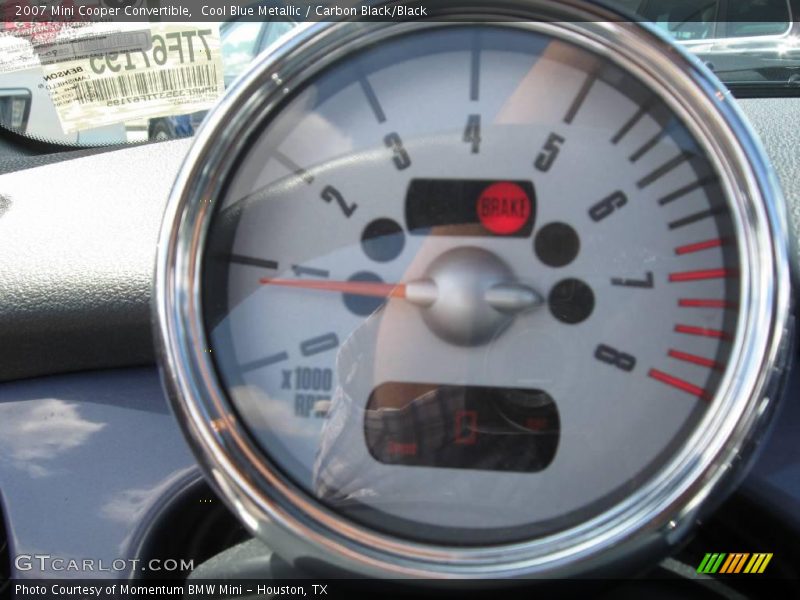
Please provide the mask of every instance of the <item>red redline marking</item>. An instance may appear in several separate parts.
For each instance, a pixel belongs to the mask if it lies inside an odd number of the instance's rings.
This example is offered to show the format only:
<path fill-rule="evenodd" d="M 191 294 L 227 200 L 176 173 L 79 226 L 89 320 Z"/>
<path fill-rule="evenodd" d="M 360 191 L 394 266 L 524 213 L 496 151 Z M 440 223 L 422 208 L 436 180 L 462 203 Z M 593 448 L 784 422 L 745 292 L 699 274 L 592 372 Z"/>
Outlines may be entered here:
<path fill-rule="evenodd" d="M 713 269 L 692 271 L 675 273 L 670 273 L 669 278 L 669 282 L 681 282 L 723 278 L 735 276 L 735 272 L 731 270 L 722 268 L 724 269 Z"/>
<path fill-rule="evenodd" d="M 680 307 L 707 308 L 732 309 L 736 308 L 735 304 L 724 300 L 710 299 L 679 299 L 678 303 Z"/>
<path fill-rule="evenodd" d="M 668 356 L 672 358 L 704 367 L 720 371 L 724 370 L 722 365 L 713 360 L 693 354 L 680 351 L 671 348 L 668 352 Z"/>
<path fill-rule="evenodd" d="M 689 335 L 699 335 L 705 337 L 711 337 L 719 339 L 725 339 L 729 336 L 725 332 L 718 329 L 707 329 L 704 327 L 697 327 L 693 325 L 675 325 L 675 331 L 678 333 L 685 333 Z"/>
<path fill-rule="evenodd" d="M 717 238 L 695 243 L 684 245 L 676 248 L 674 252 L 678 255 L 682 255 L 722 246 L 726 242 L 721 238 Z"/>
<path fill-rule="evenodd" d="M 681 324 L 676 324 L 674 330 L 675 332 L 680 333 L 699 336 L 710 337 L 718 339 L 728 339 L 728 335 L 723 331 L 719 330 Z"/>
<path fill-rule="evenodd" d="M 648 376 L 661 382 L 704 400 L 708 401 L 712 400 L 710 394 L 705 390 L 684 380 L 655 369 L 650 369 Z"/>

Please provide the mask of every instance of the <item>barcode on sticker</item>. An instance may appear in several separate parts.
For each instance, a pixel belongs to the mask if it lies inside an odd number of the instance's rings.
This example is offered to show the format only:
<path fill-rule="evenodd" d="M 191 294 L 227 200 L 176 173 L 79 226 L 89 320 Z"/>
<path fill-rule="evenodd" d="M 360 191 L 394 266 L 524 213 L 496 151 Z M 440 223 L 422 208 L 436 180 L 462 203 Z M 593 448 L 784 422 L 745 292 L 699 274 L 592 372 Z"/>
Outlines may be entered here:
<path fill-rule="evenodd" d="M 102 55 L 112 52 L 142 52 L 152 47 L 152 40 L 149 31 L 139 31 L 135 32 L 112 33 L 84 38 L 59 41 L 37 45 L 36 51 L 43 64 L 53 64 L 61 61 L 79 59 Z"/>
<path fill-rule="evenodd" d="M 98 101 L 106 101 L 139 96 L 200 89 L 207 88 L 215 88 L 217 81 L 217 74 L 216 65 L 212 64 L 205 65 L 194 65 L 162 70 L 128 74 L 78 82 L 76 89 L 76 98 L 79 104 L 87 104 Z"/>

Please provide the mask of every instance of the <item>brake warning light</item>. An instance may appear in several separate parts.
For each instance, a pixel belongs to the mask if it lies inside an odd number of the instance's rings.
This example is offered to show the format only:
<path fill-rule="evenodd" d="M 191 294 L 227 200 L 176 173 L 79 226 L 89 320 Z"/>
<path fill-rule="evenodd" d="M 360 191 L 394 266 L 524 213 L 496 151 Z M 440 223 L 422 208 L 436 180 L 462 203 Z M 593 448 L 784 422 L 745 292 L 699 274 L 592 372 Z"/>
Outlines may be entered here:
<path fill-rule="evenodd" d="M 479 196 L 476 209 L 481 223 L 489 231 L 498 235 L 509 235 L 515 233 L 525 226 L 531 214 L 531 201 L 524 189 L 516 183 L 510 182 L 498 182 L 487 186 Z"/>

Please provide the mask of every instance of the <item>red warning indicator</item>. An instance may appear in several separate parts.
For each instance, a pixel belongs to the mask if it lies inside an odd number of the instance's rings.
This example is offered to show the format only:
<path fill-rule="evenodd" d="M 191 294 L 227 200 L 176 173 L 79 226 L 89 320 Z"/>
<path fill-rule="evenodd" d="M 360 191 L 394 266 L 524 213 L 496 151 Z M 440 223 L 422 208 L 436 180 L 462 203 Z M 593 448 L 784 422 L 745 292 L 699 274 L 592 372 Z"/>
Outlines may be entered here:
<path fill-rule="evenodd" d="M 388 454 L 392 456 L 416 456 L 418 452 L 418 447 L 416 443 L 406 443 L 391 441 L 389 441 L 387 447 Z"/>
<path fill-rule="evenodd" d="M 476 443 L 477 439 L 477 412 L 473 410 L 461 410 L 456 412 L 455 417 L 455 444 L 472 445 Z"/>
<path fill-rule="evenodd" d="M 476 210 L 481 223 L 490 232 L 500 235 L 509 235 L 517 232 L 525 226 L 531 214 L 531 200 L 521 186 L 511 182 L 498 182 L 490 185 L 483 190 L 478 199 Z"/>
<path fill-rule="evenodd" d="M 538 432 L 544 431 L 548 425 L 548 419 L 541 417 L 530 417 L 525 420 L 525 428 L 531 431 Z"/>

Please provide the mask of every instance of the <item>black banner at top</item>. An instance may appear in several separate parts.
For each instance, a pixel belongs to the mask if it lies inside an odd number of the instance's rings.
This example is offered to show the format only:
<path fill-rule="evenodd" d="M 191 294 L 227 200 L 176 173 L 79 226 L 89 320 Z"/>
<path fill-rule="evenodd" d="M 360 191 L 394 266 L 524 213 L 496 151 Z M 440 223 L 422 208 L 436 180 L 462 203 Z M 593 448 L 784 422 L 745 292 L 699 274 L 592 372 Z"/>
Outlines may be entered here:
<path fill-rule="evenodd" d="M 212 22 L 234 20 L 264 21 L 269 20 L 304 22 L 346 20 L 379 21 L 399 21 L 422 18 L 445 20 L 461 18 L 466 11 L 485 14 L 503 12 L 511 19 L 520 2 L 466 0 L 459 2 L 443 2 L 439 0 L 329 0 L 325 1 L 291 0 L 0 0 L 0 13 L 7 30 L 15 22 Z M 594 3 L 611 8 L 608 19 L 681 22 L 712 22 L 716 20 L 756 22 L 785 23 L 788 27 L 797 17 L 790 12 L 792 4 L 782 0 L 738 0 L 723 7 L 721 0 L 698 3 L 676 0 L 649 2 L 645 0 L 598 0 Z"/>
<path fill-rule="evenodd" d="M 52 21 L 175 22 L 246 20 L 251 21 L 278 20 L 297 22 L 331 21 L 339 20 L 396 21 L 434 16 L 434 12 L 439 9 L 436 2 L 421 0 L 379 2 L 358 0 L 309 1 L 303 0 L 0 0 L 4 22 L 25 21 Z"/>

